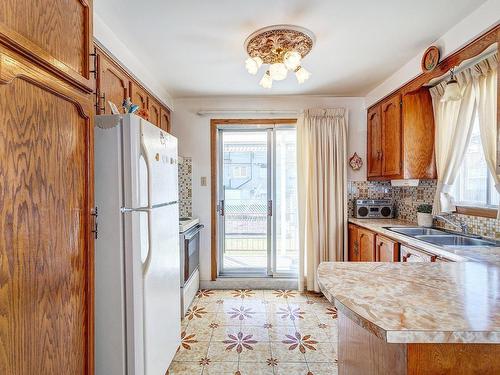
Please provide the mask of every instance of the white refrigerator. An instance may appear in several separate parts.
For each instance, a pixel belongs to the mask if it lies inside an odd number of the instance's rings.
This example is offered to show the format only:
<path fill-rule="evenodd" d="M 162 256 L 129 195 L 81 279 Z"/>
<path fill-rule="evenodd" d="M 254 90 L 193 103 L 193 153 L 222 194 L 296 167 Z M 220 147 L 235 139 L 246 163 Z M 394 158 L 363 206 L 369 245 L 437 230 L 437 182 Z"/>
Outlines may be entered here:
<path fill-rule="evenodd" d="M 180 343 L 180 261 L 178 227 L 178 168 L 177 139 L 136 115 L 110 115 L 95 117 L 95 200 L 98 211 L 97 237 L 95 241 L 95 375 L 164 375 Z"/>

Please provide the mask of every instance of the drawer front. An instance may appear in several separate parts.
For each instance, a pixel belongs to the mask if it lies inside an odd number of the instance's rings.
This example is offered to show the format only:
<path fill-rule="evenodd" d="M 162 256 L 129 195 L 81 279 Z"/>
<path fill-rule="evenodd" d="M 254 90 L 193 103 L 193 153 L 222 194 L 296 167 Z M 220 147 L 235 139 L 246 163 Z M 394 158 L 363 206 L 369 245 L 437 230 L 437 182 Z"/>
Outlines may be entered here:
<path fill-rule="evenodd" d="M 401 247 L 401 261 L 404 262 L 435 262 L 437 256 L 403 245 Z"/>

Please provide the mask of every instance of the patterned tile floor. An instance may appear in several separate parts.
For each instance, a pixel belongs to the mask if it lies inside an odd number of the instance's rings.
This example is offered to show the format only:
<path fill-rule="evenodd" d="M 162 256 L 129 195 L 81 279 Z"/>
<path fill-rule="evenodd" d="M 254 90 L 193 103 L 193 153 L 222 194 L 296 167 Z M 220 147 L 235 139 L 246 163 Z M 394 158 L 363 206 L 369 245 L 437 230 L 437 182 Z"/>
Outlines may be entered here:
<path fill-rule="evenodd" d="M 182 322 L 182 343 L 169 370 L 169 375 L 326 375 L 337 374 L 337 316 L 335 308 L 320 294 L 278 290 L 200 290 Z"/>

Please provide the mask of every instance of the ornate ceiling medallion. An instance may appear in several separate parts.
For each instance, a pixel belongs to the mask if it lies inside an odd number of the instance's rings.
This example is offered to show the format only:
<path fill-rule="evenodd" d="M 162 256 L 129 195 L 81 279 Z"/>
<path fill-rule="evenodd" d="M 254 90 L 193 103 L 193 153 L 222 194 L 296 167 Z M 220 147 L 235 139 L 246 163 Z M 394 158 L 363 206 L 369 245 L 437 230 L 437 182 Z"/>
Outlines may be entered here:
<path fill-rule="evenodd" d="M 250 35 L 245 42 L 245 49 L 250 57 L 245 61 L 246 67 L 249 73 L 255 75 L 262 64 L 270 64 L 259 84 L 266 88 L 272 88 L 272 82 L 282 80 L 286 78 L 288 71 L 294 72 L 299 83 L 302 83 L 309 78 L 310 74 L 301 64 L 301 60 L 310 52 L 314 44 L 315 40 L 314 34 L 308 30 L 297 26 L 289 25 L 274 25 L 258 30 Z"/>

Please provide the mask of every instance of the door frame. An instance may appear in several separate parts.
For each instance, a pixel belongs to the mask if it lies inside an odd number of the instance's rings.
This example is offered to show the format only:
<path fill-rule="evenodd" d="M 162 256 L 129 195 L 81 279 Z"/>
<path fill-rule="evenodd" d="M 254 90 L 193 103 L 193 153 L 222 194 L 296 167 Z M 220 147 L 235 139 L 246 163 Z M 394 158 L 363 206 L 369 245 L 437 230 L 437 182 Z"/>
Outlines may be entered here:
<path fill-rule="evenodd" d="M 296 124 L 297 118 L 278 118 L 274 119 L 210 119 L 210 142 L 211 164 L 211 252 L 211 280 L 216 281 L 219 272 L 218 249 L 218 245 L 220 238 L 220 229 L 218 226 L 218 217 L 219 185 L 219 179 L 220 161 L 218 155 L 219 140 L 218 131 L 219 126 L 229 127 L 230 126 L 254 125 L 277 126 L 288 126 Z"/>

